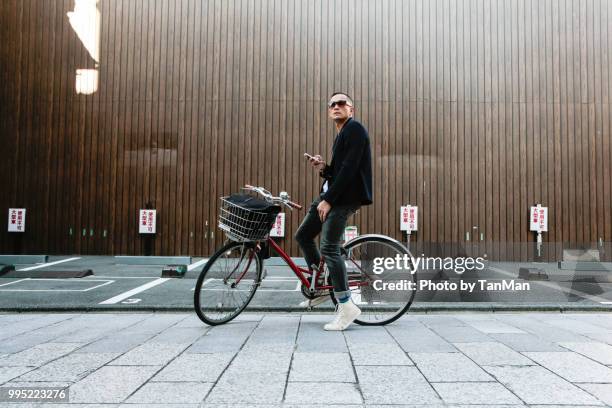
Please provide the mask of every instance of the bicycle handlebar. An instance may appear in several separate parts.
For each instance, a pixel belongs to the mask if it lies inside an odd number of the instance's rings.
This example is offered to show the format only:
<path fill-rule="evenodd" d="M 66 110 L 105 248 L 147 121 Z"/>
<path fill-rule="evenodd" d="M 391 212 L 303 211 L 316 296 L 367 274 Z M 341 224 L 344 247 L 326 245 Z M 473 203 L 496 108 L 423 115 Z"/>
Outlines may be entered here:
<path fill-rule="evenodd" d="M 300 204 L 290 201 L 290 198 L 288 194 L 284 192 L 281 192 L 281 195 L 277 197 L 273 196 L 270 192 L 261 187 L 257 187 L 246 184 L 245 185 L 244 189 L 256 192 L 262 195 L 266 200 L 277 203 L 283 204 L 290 208 L 302 209 L 303 208 Z"/>

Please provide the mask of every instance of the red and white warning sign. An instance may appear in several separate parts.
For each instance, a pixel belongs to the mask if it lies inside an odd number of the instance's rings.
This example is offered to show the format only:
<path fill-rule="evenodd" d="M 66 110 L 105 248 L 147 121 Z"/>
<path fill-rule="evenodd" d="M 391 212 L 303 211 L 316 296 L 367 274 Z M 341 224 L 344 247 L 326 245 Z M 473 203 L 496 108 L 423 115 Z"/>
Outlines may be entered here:
<path fill-rule="evenodd" d="M 548 232 L 548 207 L 542 207 L 540 203 L 536 206 L 532 206 L 530 214 L 530 231 L 541 232 Z"/>
<path fill-rule="evenodd" d="M 400 210 L 400 231 L 406 231 L 410 233 L 418 230 L 418 207 L 416 206 L 406 205 L 408 206 L 402 206 Z"/>
<path fill-rule="evenodd" d="M 26 210 L 25 208 L 9 208 L 8 217 L 8 232 L 25 232 L 25 228 Z"/>
<path fill-rule="evenodd" d="M 284 237 L 285 233 L 284 234 L 285 228 L 285 213 L 279 213 L 277 216 L 275 221 L 270 232 L 270 236 L 273 237 Z"/>
<path fill-rule="evenodd" d="M 152 234 L 156 233 L 156 210 L 148 209 L 141 209 L 139 219 L 139 233 L 144 234 Z"/>
<path fill-rule="evenodd" d="M 344 242 L 347 242 L 359 236 L 357 226 L 348 226 L 345 228 L 344 237 Z"/>

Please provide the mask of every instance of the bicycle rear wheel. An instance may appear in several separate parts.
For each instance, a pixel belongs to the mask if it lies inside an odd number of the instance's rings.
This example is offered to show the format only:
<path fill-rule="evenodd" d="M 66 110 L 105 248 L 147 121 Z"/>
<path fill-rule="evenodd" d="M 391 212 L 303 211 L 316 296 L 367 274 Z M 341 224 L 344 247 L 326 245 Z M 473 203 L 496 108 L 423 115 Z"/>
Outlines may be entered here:
<path fill-rule="evenodd" d="M 216 252 L 205 265 L 197 280 L 194 295 L 194 307 L 199 318 L 205 323 L 211 325 L 217 325 L 229 322 L 241 313 L 249 303 L 254 295 L 261 280 L 262 262 L 258 255 L 254 243 L 242 243 L 230 241 Z"/>
<path fill-rule="evenodd" d="M 347 243 L 343 250 L 343 254 L 348 275 L 352 301 L 363 311 L 355 323 L 362 325 L 383 325 L 393 322 L 403 315 L 410 308 L 416 293 L 416 270 L 412 274 L 413 267 L 412 256 L 406 247 L 389 237 L 381 235 L 364 235 Z M 394 267 L 387 268 L 381 260 L 394 259 Z M 398 268 L 396 262 L 398 255 L 402 259 Z M 332 300 L 336 303 L 335 299 L 332 294 Z"/>

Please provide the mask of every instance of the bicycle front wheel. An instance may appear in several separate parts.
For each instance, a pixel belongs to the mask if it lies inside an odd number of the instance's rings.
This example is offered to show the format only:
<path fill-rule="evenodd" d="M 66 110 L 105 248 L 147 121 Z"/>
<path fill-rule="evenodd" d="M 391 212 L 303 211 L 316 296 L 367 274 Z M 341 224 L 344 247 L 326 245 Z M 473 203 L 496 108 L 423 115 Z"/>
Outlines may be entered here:
<path fill-rule="evenodd" d="M 254 243 L 242 243 L 230 241 L 215 253 L 206 264 L 197 280 L 194 296 L 194 307 L 199 318 L 205 323 L 211 325 L 217 325 L 229 322 L 241 313 L 250 302 L 261 280 L 262 262 L 258 255 Z"/>
<path fill-rule="evenodd" d="M 378 235 L 365 235 L 347 243 L 343 249 L 352 301 L 363 311 L 355 323 L 362 325 L 384 325 L 395 321 L 407 311 L 413 302 L 416 292 L 416 273 L 413 269 L 412 256 L 406 247 L 389 237 Z"/>

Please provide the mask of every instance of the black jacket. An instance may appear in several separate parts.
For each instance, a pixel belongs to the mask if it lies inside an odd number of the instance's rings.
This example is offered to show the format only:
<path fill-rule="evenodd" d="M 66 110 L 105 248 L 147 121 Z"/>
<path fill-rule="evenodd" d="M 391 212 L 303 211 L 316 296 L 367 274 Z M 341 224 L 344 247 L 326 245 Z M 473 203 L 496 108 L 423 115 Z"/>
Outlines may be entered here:
<path fill-rule="evenodd" d="M 324 193 L 321 187 L 321 198 L 333 205 L 367 205 L 372 204 L 372 184 L 371 151 L 368 133 L 362 124 L 350 117 L 334 140 L 331 162 L 319 174 L 328 181 L 328 190 Z"/>

